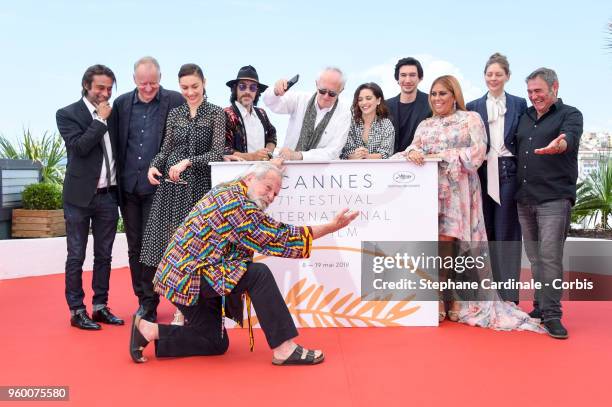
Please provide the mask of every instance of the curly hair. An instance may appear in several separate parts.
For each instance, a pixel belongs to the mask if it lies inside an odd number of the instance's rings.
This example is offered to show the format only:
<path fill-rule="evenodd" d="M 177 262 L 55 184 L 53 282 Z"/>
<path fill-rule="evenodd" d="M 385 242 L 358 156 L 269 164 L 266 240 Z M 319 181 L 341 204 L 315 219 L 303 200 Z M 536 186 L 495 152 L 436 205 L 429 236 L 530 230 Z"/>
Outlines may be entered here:
<path fill-rule="evenodd" d="M 356 90 L 354 94 L 351 110 L 356 123 L 362 120 L 362 114 L 361 110 L 358 105 L 358 101 L 360 92 L 365 89 L 371 90 L 375 97 L 380 99 L 380 104 L 377 105 L 376 109 L 376 113 L 377 117 L 385 118 L 389 116 L 389 111 L 384 98 L 383 92 L 379 85 L 373 82 L 369 82 L 360 85 Z"/>

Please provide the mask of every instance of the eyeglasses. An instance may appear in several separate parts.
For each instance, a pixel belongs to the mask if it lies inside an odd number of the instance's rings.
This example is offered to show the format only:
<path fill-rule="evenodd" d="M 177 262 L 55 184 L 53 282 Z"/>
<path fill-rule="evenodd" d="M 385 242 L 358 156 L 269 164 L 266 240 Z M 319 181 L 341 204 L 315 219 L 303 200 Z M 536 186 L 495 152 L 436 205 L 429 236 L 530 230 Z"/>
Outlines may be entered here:
<path fill-rule="evenodd" d="M 256 93 L 258 89 L 258 85 L 254 83 L 248 84 L 248 85 L 244 83 L 239 83 L 238 85 L 238 89 L 243 92 L 247 90 L 247 88 L 250 92 L 255 93 Z"/>
<path fill-rule="evenodd" d="M 324 89 L 318 89 L 319 94 L 323 95 L 327 95 L 326 94 L 333 98 L 337 96 L 340 93 L 333 91 L 323 88 Z"/>

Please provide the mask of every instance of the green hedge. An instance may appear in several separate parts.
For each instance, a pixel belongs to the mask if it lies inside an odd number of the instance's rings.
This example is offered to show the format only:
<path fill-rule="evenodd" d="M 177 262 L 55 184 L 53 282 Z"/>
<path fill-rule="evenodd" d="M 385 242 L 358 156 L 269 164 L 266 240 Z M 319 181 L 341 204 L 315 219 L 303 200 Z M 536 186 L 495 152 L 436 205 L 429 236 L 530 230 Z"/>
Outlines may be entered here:
<path fill-rule="evenodd" d="M 46 210 L 63 209 L 62 196 L 62 186 L 58 184 L 44 183 L 39 183 L 37 184 L 32 184 L 27 186 L 22 193 L 22 201 L 24 209 Z"/>

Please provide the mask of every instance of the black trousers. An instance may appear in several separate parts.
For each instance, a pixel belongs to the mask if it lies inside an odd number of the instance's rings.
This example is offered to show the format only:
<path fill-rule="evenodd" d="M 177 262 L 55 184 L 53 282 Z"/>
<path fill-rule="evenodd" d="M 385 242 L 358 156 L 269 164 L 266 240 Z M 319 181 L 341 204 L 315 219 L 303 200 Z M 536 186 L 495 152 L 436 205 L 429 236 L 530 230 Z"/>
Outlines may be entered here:
<path fill-rule="evenodd" d="M 478 171 L 480 177 L 482 192 L 483 213 L 490 250 L 493 278 L 499 282 L 514 280 L 520 282 L 522 242 L 521 244 L 521 226 L 519 220 L 516 201 L 514 197 L 518 188 L 516 176 L 517 172 L 517 162 L 515 157 L 499 157 L 498 162 L 500 197 L 501 206 L 497 204 L 488 194 L 487 187 L 487 165 L 485 161 Z M 498 289 L 499 293 L 503 300 L 519 302 L 519 289 Z"/>
<path fill-rule="evenodd" d="M 142 239 L 147 220 L 149 216 L 154 194 L 139 194 L 122 191 L 122 203 L 121 210 L 124 222 L 127 242 L 128 244 L 128 254 L 133 290 L 138 299 L 139 305 L 149 312 L 155 312 L 159 303 L 159 295 L 154 292 L 152 280 L 156 271 L 156 267 L 151 267 L 141 263 L 139 260 L 141 251 Z"/>
<path fill-rule="evenodd" d="M 112 255 L 112 249 L 116 233 L 118 214 L 118 203 L 116 192 L 97 193 L 88 207 L 80 207 L 64 202 L 64 214 L 66 226 L 67 257 L 65 268 L 65 295 L 70 310 L 74 311 L 85 309 L 84 300 L 84 291 L 82 285 L 82 267 L 85 259 L 90 225 L 93 238 L 93 251 L 94 257 L 92 287 L 94 292 L 93 299 L 93 305 L 107 305 Z"/>
<path fill-rule="evenodd" d="M 189 323 L 184 326 L 159 325 L 159 338 L 156 342 L 156 357 L 195 356 L 218 355 L 225 353 L 229 345 L 228 336 L 226 330 L 221 337 L 221 297 L 210 286 L 206 281 L 202 279 L 202 285 L 199 302 L 194 306 L 188 307 L 181 305 L 176 305 Z M 249 263 L 246 272 L 234 289 L 231 294 L 239 294 L 247 291 L 252 300 L 257 316 L 270 348 L 276 348 L 284 342 L 299 335 L 297 330 L 274 278 L 269 268 L 264 263 Z"/>

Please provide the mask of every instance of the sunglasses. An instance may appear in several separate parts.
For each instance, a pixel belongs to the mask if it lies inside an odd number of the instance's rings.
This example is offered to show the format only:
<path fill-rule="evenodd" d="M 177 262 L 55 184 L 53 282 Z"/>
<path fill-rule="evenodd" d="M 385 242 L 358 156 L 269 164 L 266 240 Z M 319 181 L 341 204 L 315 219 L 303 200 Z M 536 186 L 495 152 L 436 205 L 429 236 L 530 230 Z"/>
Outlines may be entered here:
<path fill-rule="evenodd" d="M 339 93 L 324 88 L 322 89 L 318 89 L 319 94 L 323 95 L 327 95 L 326 94 L 333 98 L 334 97 L 338 96 Z"/>
<path fill-rule="evenodd" d="M 250 92 L 255 93 L 258 91 L 258 85 L 253 83 L 251 84 L 239 83 L 238 85 L 238 89 L 243 92 L 247 90 L 247 88 Z"/>

